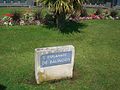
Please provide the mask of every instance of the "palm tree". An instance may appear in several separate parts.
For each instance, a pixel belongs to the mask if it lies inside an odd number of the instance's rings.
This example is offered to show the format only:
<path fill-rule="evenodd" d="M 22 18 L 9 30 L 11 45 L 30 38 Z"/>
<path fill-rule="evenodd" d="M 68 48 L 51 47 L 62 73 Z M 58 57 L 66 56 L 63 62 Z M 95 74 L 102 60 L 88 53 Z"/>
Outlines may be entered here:
<path fill-rule="evenodd" d="M 77 9 L 82 6 L 82 4 L 83 0 L 41 0 L 53 13 L 54 11 L 56 22 L 57 27 L 62 26 L 60 25 L 62 21 L 62 24 L 64 19 L 65 21 L 65 17 L 67 13 Z"/>

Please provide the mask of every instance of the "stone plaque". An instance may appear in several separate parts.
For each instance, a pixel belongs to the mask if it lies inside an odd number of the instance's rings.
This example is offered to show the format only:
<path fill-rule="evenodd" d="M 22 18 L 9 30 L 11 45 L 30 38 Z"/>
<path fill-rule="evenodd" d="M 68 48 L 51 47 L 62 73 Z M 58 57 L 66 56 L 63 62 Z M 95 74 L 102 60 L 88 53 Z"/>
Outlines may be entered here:
<path fill-rule="evenodd" d="M 74 59 L 75 51 L 73 46 L 72 45 L 68 45 L 66 46 L 60 46 L 54 47 L 40 48 L 36 48 L 35 51 L 35 76 L 37 83 L 38 84 L 39 84 L 44 81 L 54 80 L 66 78 L 72 78 L 73 74 Z"/>

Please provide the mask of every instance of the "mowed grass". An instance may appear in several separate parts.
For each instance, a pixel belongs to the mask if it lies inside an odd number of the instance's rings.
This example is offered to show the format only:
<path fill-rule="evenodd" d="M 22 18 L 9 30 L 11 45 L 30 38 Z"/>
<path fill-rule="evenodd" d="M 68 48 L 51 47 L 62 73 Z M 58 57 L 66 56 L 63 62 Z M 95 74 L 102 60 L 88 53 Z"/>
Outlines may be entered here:
<path fill-rule="evenodd" d="M 24 13 L 36 10 L 40 9 L 38 8 L 34 8 L 22 7 L 0 7 L 0 18 L 3 18 L 5 14 L 9 13 L 13 13 L 15 11 L 20 11 L 22 15 L 23 13 L 24 15 Z"/>
<path fill-rule="evenodd" d="M 18 8 L 14 7 L 0 7 L 0 17 L 4 17 L 4 14 L 10 13 L 16 10 L 22 10 L 22 11 L 26 8 L 20 8 L 16 7 Z"/>
<path fill-rule="evenodd" d="M 7 90 L 119 90 L 120 88 L 120 25 L 120 21 L 106 20 L 93 20 L 89 21 L 85 21 L 81 22 L 79 29 L 78 27 L 79 32 L 76 32 L 72 29 L 76 29 L 75 28 L 70 26 L 71 27 L 69 28 L 75 32 L 67 33 L 64 33 L 54 28 L 48 28 L 45 26 L 20 26 L 4 27 L 0 27 L 0 84 L 6 87 Z M 36 48 L 40 48 L 54 46 L 61 46 L 63 45 L 74 45 L 75 49 L 75 61 L 74 74 L 73 79 L 63 80 L 52 82 L 45 82 L 40 85 L 37 85 L 35 81 L 34 70 L 34 53 L 35 53 L 34 49 Z"/>

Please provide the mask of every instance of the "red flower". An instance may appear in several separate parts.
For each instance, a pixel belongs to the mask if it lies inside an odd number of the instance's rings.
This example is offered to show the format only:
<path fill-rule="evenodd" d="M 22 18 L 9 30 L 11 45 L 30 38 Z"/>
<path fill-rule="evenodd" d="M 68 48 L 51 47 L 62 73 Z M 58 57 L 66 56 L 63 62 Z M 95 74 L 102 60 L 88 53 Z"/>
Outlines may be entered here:
<path fill-rule="evenodd" d="M 4 14 L 4 16 L 12 17 L 14 15 L 12 14 L 7 13 L 9 14 Z"/>

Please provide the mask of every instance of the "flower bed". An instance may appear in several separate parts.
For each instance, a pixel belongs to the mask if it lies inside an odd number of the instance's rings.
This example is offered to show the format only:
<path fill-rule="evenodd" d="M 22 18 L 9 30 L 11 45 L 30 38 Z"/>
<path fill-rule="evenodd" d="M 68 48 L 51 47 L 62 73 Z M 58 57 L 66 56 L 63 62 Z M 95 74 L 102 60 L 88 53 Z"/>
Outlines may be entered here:
<path fill-rule="evenodd" d="M 39 25 L 43 23 L 42 16 L 41 17 L 41 12 L 37 13 L 39 12 L 33 12 L 35 13 L 31 12 L 27 12 L 23 14 L 21 14 L 21 12 L 16 11 L 11 14 L 9 13 L 3 15 L 3 16 L 0 20 L 0 25 L 6 26 L 21 25 Z"/>
<path fill-rule="evenodd" d="M 44 19 L 42 18 L 41 13 L 40 11 L 34 12 L 32 11 L 26 12 L 23 14 L 20 13 L 22 12 L 18 12 L 16 11 L 11 14 L 9 13 L 3 15 L 3 16 L 0 20 L 0 25 L 6 26 L 21 25 L 38 25 L 45 24 L 47 22 L 45 18 Z M 101 9 L 97 9 L 97 10 L 94 14 L 88 15 L 87 11 L 88 10 L 84 9 L 81 11 L 81 15 L 77 16 L 73 15 L 69 15 L 71 16 L 67 19 L 71 20 L 80 22 L 78 21 L 83 20 L 92 20 L 96 19 L 98 20 L 102 19 L 106 20 L 108 19 L 115 20 L 119 20 L 120 18 L 118 15 L 117 17 L 117 12 L 114 10 L 110 12 L 109 10 L 105 10 L 103 13 L 99 10 Z"/>
<path fill-rule="evenodd" d="M 119 13 L 115 10 L 110 11 L 107 9 L 103 12 L 99 9 L 97 9 L 95 13 L 90 15 L 89 16 L 86 9 L 84 9 L 81 11 L 81 15 L 79 16 L 75 16 L 74 14 L 70 16 L 70 18 L 69 19 L 74 21 L 87 20 L 92 20 L 97 19 L 98 20 L 102 19 L 105 20 L 109 19 L 114 20 L 120 20 L 120 16 L 116 15 Z"/>

